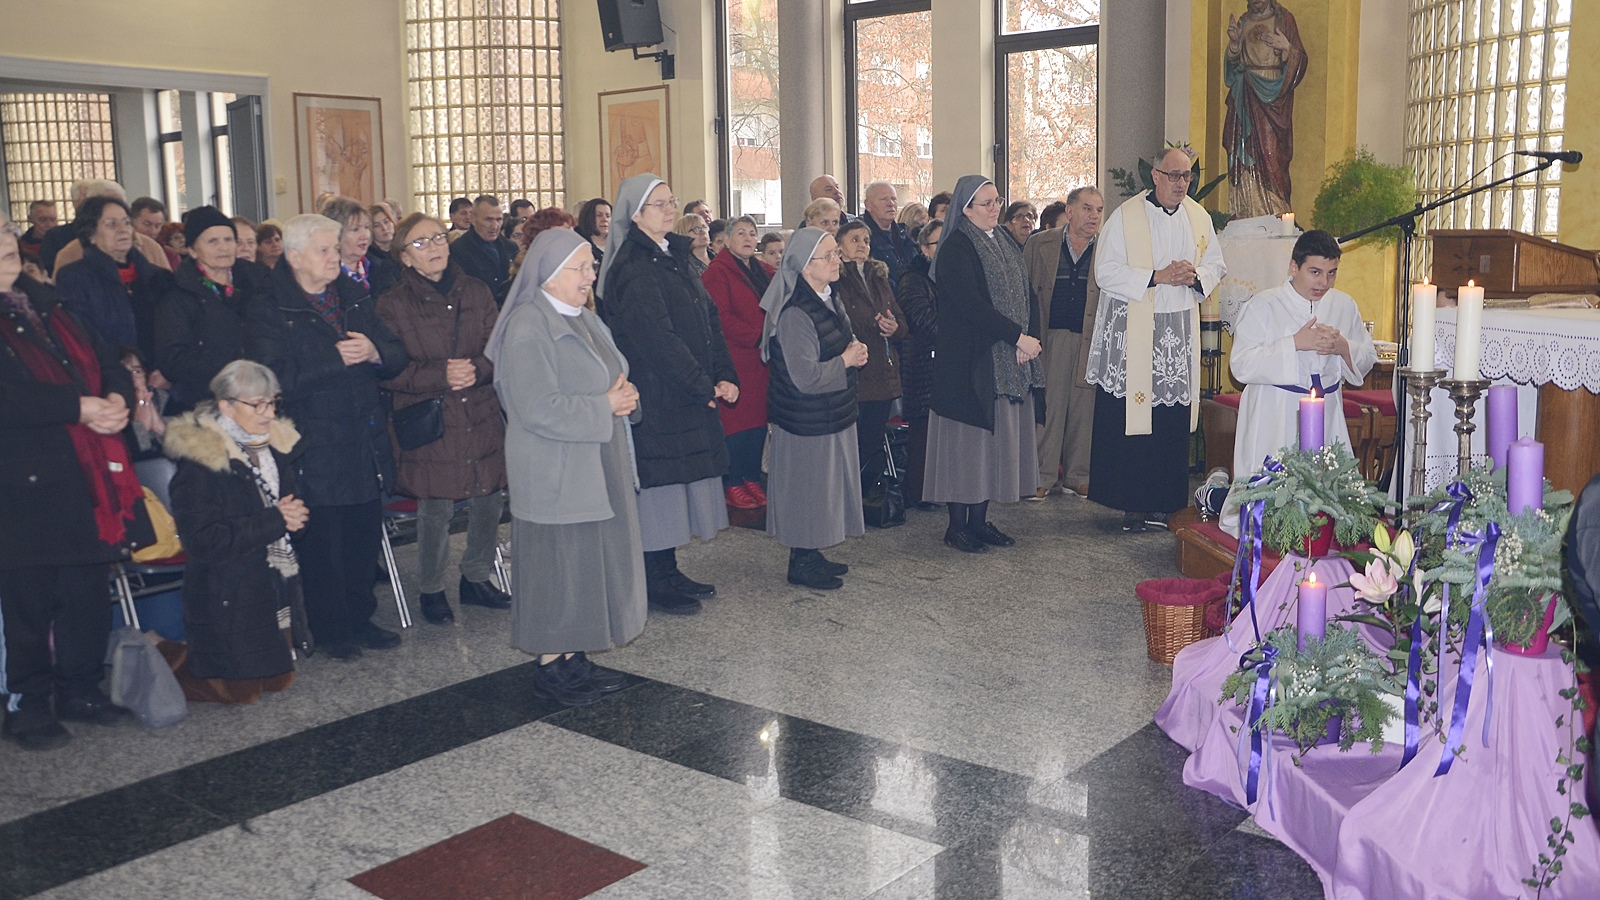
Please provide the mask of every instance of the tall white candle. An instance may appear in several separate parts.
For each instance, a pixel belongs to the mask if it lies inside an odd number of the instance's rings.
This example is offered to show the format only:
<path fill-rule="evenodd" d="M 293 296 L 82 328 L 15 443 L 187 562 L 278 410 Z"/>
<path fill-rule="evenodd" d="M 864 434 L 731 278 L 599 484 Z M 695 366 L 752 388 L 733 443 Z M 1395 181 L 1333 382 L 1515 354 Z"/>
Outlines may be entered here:
<path fill-rule="evenodd" d="M 1426 281 L 1412 286 L 1412 324 L 1409 361 L 1412 368 L 1425 371 L 1435 369 L 1435 347 L 1437 287 Z"/>
<path fill-rule="evenodd" d="M 1293 236 L 1297 233 L 1295 215 L 1292 211 L 1281 214 L 1281 234 L 1285 236 Z"/>
<path fill-rule="evenodd" d="M 1470 279 L 1468 285 L 1459 288 L 1456 330 L 1456 348 L 1453 378 L 1468 381 L 1481 379 L 1479 362 L 1483 311 L 1484 288 L 1476 286 Z"/>

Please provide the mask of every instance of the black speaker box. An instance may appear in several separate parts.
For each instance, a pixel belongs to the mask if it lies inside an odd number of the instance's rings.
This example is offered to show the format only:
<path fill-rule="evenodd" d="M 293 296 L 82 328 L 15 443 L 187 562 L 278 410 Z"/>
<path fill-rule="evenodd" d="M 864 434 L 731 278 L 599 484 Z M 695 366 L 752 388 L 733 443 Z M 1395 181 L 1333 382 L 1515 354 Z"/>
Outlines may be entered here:
<path fill-rule="evenodd" d="M 599 0 L 599 11 L 604 42 L 606 51 L 653 46 L 663 43 L 663 32 L 657 0 Z"/>

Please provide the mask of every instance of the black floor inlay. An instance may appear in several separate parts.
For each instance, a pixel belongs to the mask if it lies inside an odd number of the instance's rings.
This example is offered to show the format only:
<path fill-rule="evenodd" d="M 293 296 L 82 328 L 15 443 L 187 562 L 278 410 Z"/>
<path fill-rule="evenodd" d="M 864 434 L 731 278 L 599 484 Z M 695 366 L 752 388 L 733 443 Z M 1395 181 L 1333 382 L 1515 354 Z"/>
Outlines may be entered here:
<path fill-rule="evenodd" d="M 1150 724 L 1057 784 L 1041 785 L 1029 778 L 648 679 L 640 679 L 598 705 L 569 711 L 532 695 L 529 662 L 0 825 L 0 900 L 25 897 L 538 720 L 739 784 L 772 786 L 781 797 L 945 846 L 934 861 L 935 896 L 941 900 L 978 900 L 1015 894 L 1020 885 L 1032 896 L 1066 896 L 1067 885 L 1087 883 L 1093 895 L 1132 899 L 1150 897 L 1254 897 L 1262 884 L 1274 885 L 1274 897 L 1317 896 L 1317 878 L 1293 852 L 1273 841 L 1235 831 L 1245 814 L 1180 782 L 1184 752 Z"/>

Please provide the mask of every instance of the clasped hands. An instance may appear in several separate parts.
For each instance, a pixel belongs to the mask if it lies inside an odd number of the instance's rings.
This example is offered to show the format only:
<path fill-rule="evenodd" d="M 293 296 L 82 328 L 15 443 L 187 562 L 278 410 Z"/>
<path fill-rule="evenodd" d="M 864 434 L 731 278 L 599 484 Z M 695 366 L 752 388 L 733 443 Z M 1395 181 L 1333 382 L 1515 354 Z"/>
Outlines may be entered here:
<path fill-rule="evenodd" d="M 292 533 L 300 531 L 305 525 L 309 517 L 309 511 L 303 500 L 291 494 L 283 496 L 275 505 L 283 517 L 287 531 Z"/>
<path fill-rule="evenodd" d="M 1153 281 L 1159 285 L 1190 286 L 1196 281 L 1197 273 L 1195 265 L 1187 259 L 1176 259 L 1163 268 L 1156 270 L 1153 274 Z"/>
<path fill-rule="evenodd" d="M 737 402 L 739 394 L 739 386 L 727 381 L 719 381 L 714 386 L 714 399 L 707 404 L 714 409 L 717 401 L 721 400 L 731 405 Z"/>
<path fill-rule="evenodd" d="M 1036 338 L 1025 333 L 1020 335 L 1016 343 L 1016 358 L 1019 365 L 1024 364 L 1038 357 L 1042 351 L 1042 343 Z"/>
<path fill-rule="evenodd" d="M 637 389 L 632 383 L 628 382 L 625 375 L 619 375 L 616 381 L 606 394 L 613 415 L 620 417 L 631 415 L 638 406 L 639 396 Z"/>
<path fill-rule="evenodd" d="M 477 371 L 471 359 L 446 359 L 446 379 L 450 390 L 455 391 L 463 390 L 473 386 L 477 380 Z"/>
<path fill-rule="evenodd" d="M 89 426 L 94 432 L 104 435 L 118 434 L 127 426 L 130 413 L 123 395 L 112 393 L 105 398 L 89 396 L 80 397 L 80 414 L 79 423 Z"/>
<path fill-rule="evenodd" d="M 867 346 L 858 340 L 852 340 L 847 346 L 841 355 L 843 361 L 847 368 L 860 368 L 868 362 L 869 352 Z"/>
<path fill-rule="evenodd" d="M 1344 356 L 1348 354 L 1349 348 L 1348 340 L 1337 328 L 1319 323 L 1316 317 L 1312 317 L 1299 331 L 1294 334 L 1294 346 L 1297 351 L 1314 351 L 1321 355 L 1333 355 Z"/>

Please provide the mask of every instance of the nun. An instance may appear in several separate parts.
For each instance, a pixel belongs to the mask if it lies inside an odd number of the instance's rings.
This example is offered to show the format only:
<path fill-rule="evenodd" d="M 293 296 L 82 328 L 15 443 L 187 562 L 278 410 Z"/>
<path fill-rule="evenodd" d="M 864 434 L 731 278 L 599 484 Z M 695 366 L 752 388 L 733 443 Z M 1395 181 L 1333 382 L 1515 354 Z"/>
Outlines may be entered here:
<path fill-rule="evenodd" d="M 626 644 L 642 632 L 646 618 L 646 595 L 629 428 L 640 412 L 638 392 L 628 379 L 628 364 L 605 325 L 585 306 L 586 292 L 595 279 L 594 253 L 588 240 L 568 229 L 549 229 L 534 239 L 484 352 L 494 364 L 495 388 L 506 414 L 506 458 L 512 525 L 512 646 L 538 657 L 533 687 L 536 694 L 567 706 L 583 706 L 625 685 L 621 676 L 597 669 L 585 654 Z"/>
<path fill-rule="evenodd" d="M 722 332 L 717 309 L 699 277 L 692 254 L 692 238 L 672 232 L 679 202 L 661 178 L 645 173 L 625 180 L 619 188 L 598 283 L 602 314 L 624 356 L 633 367 L 644 416 L 633 432 L 640 486 L 638 505 L 650 608 L 672 614 L 694 614 L 716 591 L 713 585 L 692 580 L 679 570 L 675 549 L 697 537 L 708 541 L 729 524 L 722 479 L 730 464 L 717 402 L 733 404 L 739 400 L 738 378 Z"/>
<path fill-rule="evenodd" d="M 1033 301 L 1021 252 L 996 229 L 1005 203 L 992 182 L 977 174 L 959 179 L 948 217 L 949 225 L 933 260 L 933 274 L 939 292 L 923 500 L 948 504 L 949 524 L 943 543 L 963 552 L 981 553 L 993 546 L 1012 546 L 1016 542 L 987 520 L 988 502 L 1013 503 L 1036 492 L 1038 478 L 1032 388 L 1044 385 L 1036 359 L 1041 351 L 1037 306 Z"/>
<path fill-rule="evenodd" d="M 818 228 L 800 228 L 786 244 L 782 260 L 761 301 L 765 316 L 762 357 L 769 364 L 768 417 L 772 425 L 767 518 L 767 532 L 790 549 L 788 582 L 823 590 L 841 588 L 849 566 L 826 559 L 820 550 L 864 533 L 856 427 L 858 372 L 868 361 L 868 347 L 854 337 L 844 305 L 830 287 L 841 275 L 840 251 L 833 236 Z"/>

